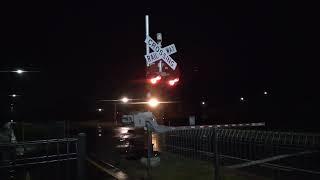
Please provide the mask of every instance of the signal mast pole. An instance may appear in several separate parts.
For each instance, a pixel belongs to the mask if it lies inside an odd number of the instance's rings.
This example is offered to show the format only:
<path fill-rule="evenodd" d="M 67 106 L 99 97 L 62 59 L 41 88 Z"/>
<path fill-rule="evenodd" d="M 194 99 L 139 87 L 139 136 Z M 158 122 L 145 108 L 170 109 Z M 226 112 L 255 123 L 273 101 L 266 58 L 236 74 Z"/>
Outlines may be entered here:
<path fill-rule="evenodd" d="M 145 17 L 145 26 L 146 32 L 145 30 L 146 34 L 146 39 L 149 35 L 149 17 L 147 14 Z M 150 54 L 149 53 L 149 48 L 147 44 L 146 45 L 146 55 Z"/>

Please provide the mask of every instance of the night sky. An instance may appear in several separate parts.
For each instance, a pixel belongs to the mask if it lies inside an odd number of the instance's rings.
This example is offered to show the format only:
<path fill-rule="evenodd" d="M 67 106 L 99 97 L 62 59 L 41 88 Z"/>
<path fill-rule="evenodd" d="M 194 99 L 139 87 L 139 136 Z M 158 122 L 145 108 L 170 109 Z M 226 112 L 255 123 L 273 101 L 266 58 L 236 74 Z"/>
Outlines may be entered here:
<path fill-rule="evenodd" d="M 98 99 L 113 99 L 125 95 L 139 98 L 144 97 L 145 77 L 145 43 L 144 14 L 150 14 L 150 33 L 153 38 L 157 32 L 162 32 L 164 45 L 175 43 L 178 53 L 172 55 L 181 69 L 181 84 L 172 93 L 180 100 L 197 108 L 202 100 L 208 101 L 208 110 L 213 119 L 217 119 L 221 122 L 234 121 L 238 118 L 242 121 L 257 121 L 264 120 L 273 126 L 307 129 L 312 129 L 319 118 L 316 112 L 317 83 L 319 83 L 315 61 L 317 25 L 316 15 L 312 5 L 263 1 L 216 1 L 208 3 L 192 2 L 175 3 L 171 1 L 148 1 L 144 3 L 136 1 L 123 2 L 119 1 L 54 1 L 50 2 L 44 1 L 9 1 L 1 6 L 0 71 L 13 70 L 19 67 L 28 70 L 41 72 L 27 73 L 21 76 L 13 73 L 0 73 L 0 117 L 3 122 L 11 118 L 10 105 L 12 99 L 7 95 L 14 93 L 22 95 L 16 99 L 16 118 L 29 121 L 47 119 L 53 120 L 68 119 L 90 119 L 95 112 Z M 244 97 L 246 101 L 242 104 L 239 97 Z M 268 91 L 267 97 L 262 93 Z"/>

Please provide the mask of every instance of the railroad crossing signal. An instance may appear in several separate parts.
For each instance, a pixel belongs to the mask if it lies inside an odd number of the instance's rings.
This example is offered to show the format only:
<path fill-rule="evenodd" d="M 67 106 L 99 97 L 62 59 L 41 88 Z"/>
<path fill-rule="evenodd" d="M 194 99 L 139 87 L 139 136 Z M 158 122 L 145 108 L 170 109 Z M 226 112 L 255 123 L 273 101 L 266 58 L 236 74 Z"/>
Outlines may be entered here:
<path fill-rule="evenodd" d="M 157 52 L 153 52 L 147 55 L 145 55 L 145 59 L 147 60 L 147 66 L 148 66 L 153 63 L 159 60 L 161 60 L 161 58 L 158 54 Z M 174 44 L 170 44 L 172 45 L 167 46 L 161 49 L 164 49 L 165 51 L 166 53 L 167 51 L 167 55 L 170 55 L 177 52 L 176 48 Z"/>
<path fill-rule="evenodd" d="M 155 52 L 150 53 L 145 55 L 147 66 L 149 66 L 153 63 L 157 61 L 162 59 L 164 61 L 174 70 L 176 69 L 177 65 L 177 63 L 169 56 L 172 54 L 177 52 L 177 51 L 174 44 L 172 44 L 163 48 L 160 47 L 150 36 L 146 36 L 145 42 L 149 48 L 150 48 Z"/>

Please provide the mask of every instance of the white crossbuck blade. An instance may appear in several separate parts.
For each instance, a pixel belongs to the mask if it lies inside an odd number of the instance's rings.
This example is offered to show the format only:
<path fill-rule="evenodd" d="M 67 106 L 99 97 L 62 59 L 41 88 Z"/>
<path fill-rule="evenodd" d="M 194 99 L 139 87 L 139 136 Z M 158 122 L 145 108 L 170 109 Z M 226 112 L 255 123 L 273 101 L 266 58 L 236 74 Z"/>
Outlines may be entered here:
<path fill-rule="evenodd" d="M 161 58 L 158 54 L 157 52 L 153 52 L 147 55 L 145 55 L 145 57 L 147 61 L 147 65 L 151 65 L 150 64 L 155 62 L 159 60 L 161 60 Z M 166 50 L 164 51 L 168 54 L 166 55 L 170 55 L 177 52 L 176 48 L 174 44 L 170 44 L 172 45 L 167 46 L 161 49 Z"/>
<path fill-rule="evenodd" d="M 147 62 L 147 66 L 151 65 L 150 64 L 155 62 L 161 59 L 164 60 L 174 71 L 176 68 L 177 64 L 169 55 L 173 54 L 173 53 L 177 52 L 177 51 L 174 44 L 172 44 L 166 47 L 162 48 L 149 36 L 147 36 L 145 40 L 145 42 L 154 52 L 144 56 Z"/>

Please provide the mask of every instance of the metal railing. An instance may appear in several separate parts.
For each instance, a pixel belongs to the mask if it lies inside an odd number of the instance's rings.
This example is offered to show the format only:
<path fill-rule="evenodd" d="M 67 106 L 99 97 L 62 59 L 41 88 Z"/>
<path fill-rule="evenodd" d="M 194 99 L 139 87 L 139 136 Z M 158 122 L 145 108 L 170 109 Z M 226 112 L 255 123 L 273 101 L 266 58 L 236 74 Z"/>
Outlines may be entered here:
<path fill-rule="evenodd" d="M 186 157 L 214 162 L 216 169 L 244 169 L 248 167 L 267 167 L 277 171 L 283 171 L 298 172 L 304 174 L 314 175 L 319 177 L 320 173 L 320 169 L 317 165 L 316 159 L 313 155 L 319 156 L 320 140 L 320 134 L 291 133 L 285 132 L 279 132 L 225 128 L 209 127 L 204 128 L 184 129 L 178 129 L 167 132 L 164 137 L 164 142 L 161 146 L 162 150 Z M 260 171 L 255 170 L 255 173 Z"/>
<path fill-rule="evenodd" d="M 86 153 L 85 134 L 80 133 L 78 137 L 78 138 L 51 139 L 46 140 L 29 141 L 14 143 L 0 143 L 0 152 L 2 156 L 0 156 L 0 168 L 1 172 L 7 171 L 11 180 L 16 174 L 16 169 L 28 167 L 29 169 L 36 165 L 40 165 L 65 162 L 77 160 L 77 169 L 78 179 L 85 179 L 85 163 Z"/>

